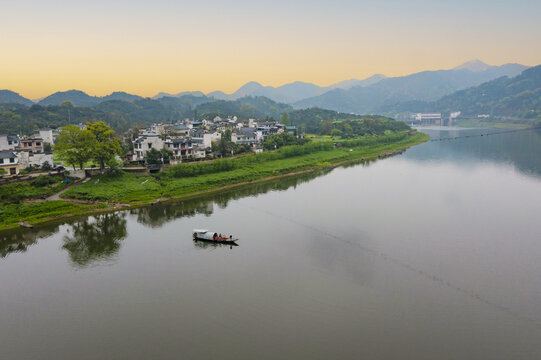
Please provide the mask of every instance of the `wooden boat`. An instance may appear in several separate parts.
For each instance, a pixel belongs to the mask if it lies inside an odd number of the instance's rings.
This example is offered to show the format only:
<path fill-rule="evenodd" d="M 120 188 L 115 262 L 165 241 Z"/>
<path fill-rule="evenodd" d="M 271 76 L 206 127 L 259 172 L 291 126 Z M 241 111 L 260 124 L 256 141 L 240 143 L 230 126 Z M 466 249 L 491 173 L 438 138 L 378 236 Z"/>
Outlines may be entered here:
<path fill-rule="evenodd" d="M 222 243 L 234 243 L 239 240 L 237 238 L 233 238 L 231 235 L 228 237 L 224 235 L 204 229 L 194 229 L 193 232 L 193 239 L 196 240 L 213 242 Z"/>

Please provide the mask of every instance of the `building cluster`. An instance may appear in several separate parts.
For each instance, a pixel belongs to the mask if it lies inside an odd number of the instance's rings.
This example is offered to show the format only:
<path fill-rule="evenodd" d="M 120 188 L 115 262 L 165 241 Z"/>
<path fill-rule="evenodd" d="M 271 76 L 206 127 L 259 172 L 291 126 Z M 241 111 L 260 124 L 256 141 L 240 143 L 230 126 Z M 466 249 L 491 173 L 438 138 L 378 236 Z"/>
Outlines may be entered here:
<path fill-rule="evenodd" d="M 53 156 L 50 154 L 45 154 L 45 144 L 53 145 L 56 134 L 52 129 L 47 128 L 38 130 L 34 135 L 28 137 L 21 137 L 17 135 L 12 135 L 0 134 L 0 169 L 4 170 L 4 173 L 8 175 L 17 175 L 20 170 L 33 166 L 40 167 L 46 162 L 53 166 Z"/>
<path fill-rule="evenodd" d="M 443 116 L 441 113 L 420 113 L 412 114 L 408 120 L 411 124 L 424 125 L 431 125 L 452 126 L 456 121 L 465 120 L 470 120 L 475 119 L 480 120 L 489 119 L 491 115 L 487 114 L 482 114 L 468 115 L 464 114 L 460 111 L 453 111 L 449 113 L 448 118 Z"/>
<path fill-rule="evenodd" d="M 262 143 L 269 136 L 287 131 L 296 135 L 296 127 L 287 127 L 275 121 L 258 121 L 251 119 L 243 122 L 238 120 L 236 116 L 223 119 L 217 116 L 213 119 L 196 121 L 188 119 L 172 124 L 155 124 L 143 130 L 132 140 L 133 152 L 129 154 L 127 160 L 131 161 L 144 162 L 148 151 L 165 149 L 171 151 L 172 155 L 170 162 L 174 165 L 186 160 L 194 160 L 203 159 L 211 154 L 212 143 L 220 140 L 225 131 L 231 130 L 231 142 L 238 144 L 247 144 L 256 152 L 262 151 Z"/>

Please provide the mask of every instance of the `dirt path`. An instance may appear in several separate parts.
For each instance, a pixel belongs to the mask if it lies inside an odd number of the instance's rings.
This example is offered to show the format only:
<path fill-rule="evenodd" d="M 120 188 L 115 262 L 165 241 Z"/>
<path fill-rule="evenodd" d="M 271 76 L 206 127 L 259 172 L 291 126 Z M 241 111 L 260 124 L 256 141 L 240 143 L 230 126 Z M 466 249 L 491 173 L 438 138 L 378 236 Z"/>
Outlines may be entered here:
<path fill-rule="evenodd" d="M 89 181 L 92 178 L 88 177 L 81 182 L 77 183 L 73 183 L 68 186 L 59 192 L 48 197 L 42 200 L 42 201 L 57 200 L 64 200 L 60 198 L 61 193 L 62 194 L 73 186 L 79 184 L 85 183 Z"/>

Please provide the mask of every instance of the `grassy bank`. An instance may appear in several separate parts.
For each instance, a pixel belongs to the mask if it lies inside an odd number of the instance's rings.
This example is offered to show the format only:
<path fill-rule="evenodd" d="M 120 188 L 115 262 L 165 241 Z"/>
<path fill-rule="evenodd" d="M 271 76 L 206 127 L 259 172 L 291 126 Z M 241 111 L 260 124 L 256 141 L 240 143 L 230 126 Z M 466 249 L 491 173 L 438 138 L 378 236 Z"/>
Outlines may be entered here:
<path fill-rule="evenodd" d="M 59 176 L 53 177 L 45 175 L 41 175 L 30 181 L 10 184 L 0 186 L 0 204 L 7 204 L 19 202 L 28 199 L 35 199 L 48 196 L 56 193 L 64 189 L 67 185 L 63 177 Z"/>
<path fill-rule="evenodd" d="M 114 176 L 101 176 L 86 183 L 74 186 L 61 195 L 65 199 L 73 199 L 90 200 L 113 203 L 126 203 L 132 206 L 139 206 L 151 203 L 159 199 L 180 199 L 197 196 L 229 187 L 256 181 L 261 181 L 274 177 L 313 171 L 362 159 L 375 159 L 384 154 L 388 155 L 427 140 L 428 136 L 420 132 L 410 136 L 380 138 L 376 141 L 372 139 L 356 139 L 343 142 L 340 147 L 330 147 L 318 149 L 285 149 L 281 152 L 270 153 L 236 159 L 242 166 L 235 163 L 216 163 L 185 165 L 180 169 L 152 176 L 142 176 L 124 173 Z M 50 208 L 46 206 L 52 202 L 18 205 L 5 209 L 4 216 L 0 213 L 0 229 L 14 227 L 20 221 L 27 221 L 33 224 L 48 221 L 49 217 L 63 214 L 80 215 L 106 210 L 106 205 L 72 204 L 68 202 L 60 201 Z M 66 204 L 75 206 L 69 208 Z M 194 169 L 187 170 L 188 166 Z"/>
<path fill-rule="evenodd" d="M 17 227 L 19 222 L 23 221 L 29 224 L 34 224 L 57 220 L 62 217 L 68 217 L 92 213 L 98 210 L 104 210 L 108 207 L 107 204 L 97 204 L 93 205 L 79 204 L 57 200 L 55 201 L 49 201 L 33 203 L 21 203 L 4 205 L 0 206 L 0 230 Z"/>

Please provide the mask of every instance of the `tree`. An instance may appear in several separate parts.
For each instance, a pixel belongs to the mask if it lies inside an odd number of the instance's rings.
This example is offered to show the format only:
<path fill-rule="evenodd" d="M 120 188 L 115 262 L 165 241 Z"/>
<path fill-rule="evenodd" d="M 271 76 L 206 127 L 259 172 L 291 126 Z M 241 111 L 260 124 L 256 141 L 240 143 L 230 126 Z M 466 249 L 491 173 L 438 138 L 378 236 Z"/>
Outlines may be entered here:
<path fill-rule="evenodd" d="M 332 129 L 330 133 L 331 136 L 334 137 L 338 137 L 342 136 L 343 133 L 342 132 L 340 129 Z"/>
<path fill-rule="evenodd" d="M 93 140 L 93 145 L 91 153 L 93 159 L 100 164 L 101 171 L 105 168 L 105 164 L 115 158 L 115 156 L 121 154 L 121 148 L 120 141 L 114 137 L 114 132 L 106 123 L 99 121 L 101 122 L 87 123 L 87 129 L 92 134 Z"/>
<path fill-rule="evenodd" d="M 146 151 L 145 158 L 147 164 L 160 164 L 161 162 L 162 157 L 162 153 L 158 150 L 155 148 L 151 148 L 150 150 Z"/>
<path fill-rule="evenodd" d="M 82 129 L 75 125 L 68 125 L 61 128 L 59 134 L 56 144 L 54 145 L 54 149 L 66 162 L 68 164 L 74 167 L 77 165 L 82 169 L 84 165 L 91 157 L 92 150 L 94 146 L 94 139 L 92 133 L 86 129 Z"/>
<path fill-rule="evenodd" d="M 320 128 L 321 135 L 322 134 L 329 134 L 333 127 L 333 120 L 332 120 L 328 119 L 330 120 L 325 120 L 321 121 Z"/>
<path fill-rule="evenodd" d="M 167 149 L 164 148 L 160 150 L 162 156 L 162 160 L 164 164 L 168 164 L 173 156 L 173 152 Z"/>
<path fill-rule="evenodd" d="M 232 131 L 228 128 L 222 135 L 220 139 L 216 142 L 212 142 L 212 150 L 215 152 L 219 152 L 222 157 L 226 157 L 227 156 L 234 150 L 235 146 L 235 144 L 231 141 Z"/>
<path fill-rule="evenodd" d="M 44 147 L 44 153 L 47 154 L 52 154 L 52 145 L 50 143 L 46 142 L 43 143 Z"/>
<path fill-rule="evenodd" d="M 291 126 L 291 122 L 289 118 L 289 114 L 286 112 L 284 112 L 281 117 L 281 124 L 285 125 L 286 126 Z"/>
<path fill-rule="evenodd" d="M 51 170 L 52 166 L 51 165 L 48 161 L 45 161 L 41 166 L 42 170 L 48 171 Z"/>

